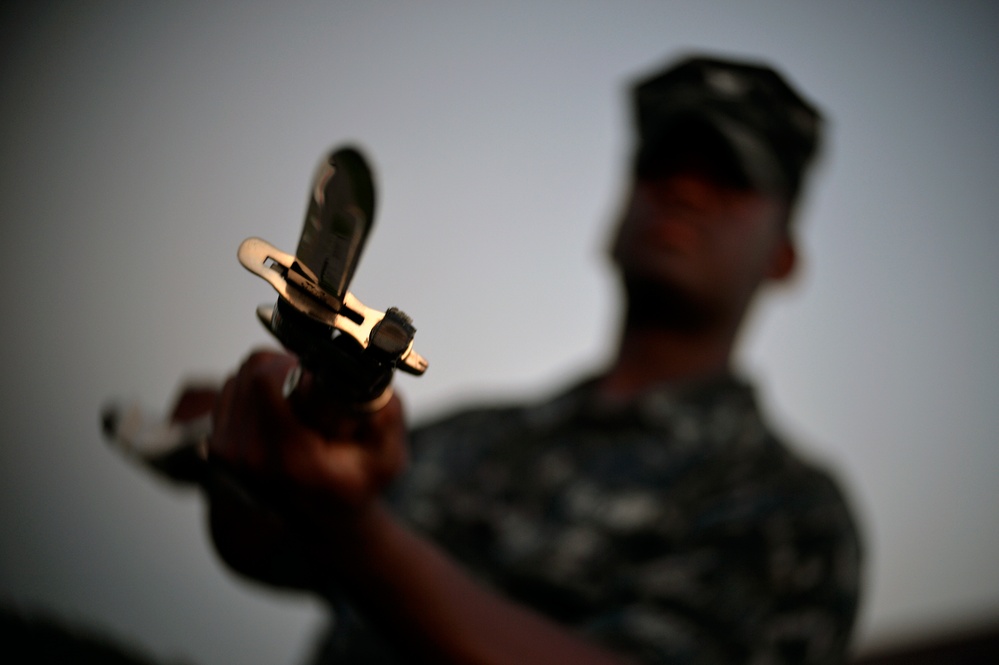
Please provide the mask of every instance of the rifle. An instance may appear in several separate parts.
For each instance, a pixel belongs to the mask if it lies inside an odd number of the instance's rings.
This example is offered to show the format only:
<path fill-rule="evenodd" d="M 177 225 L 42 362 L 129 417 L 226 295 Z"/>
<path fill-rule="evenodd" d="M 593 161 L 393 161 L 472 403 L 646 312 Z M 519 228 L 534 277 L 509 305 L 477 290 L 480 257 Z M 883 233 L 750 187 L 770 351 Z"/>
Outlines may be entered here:
<path fill-rule="evenodd" d="M 394 306 L 383 312 L 365 306 L 348 288 L 375 220 L 375 187 L 372 172 L 361 151 L 346 145 L 328 152 L 314 173 L 303 227 L 295 255 L 287 254 L 259 238 L 251 237 L 241 243 L 236 256 L 245 268 L 270 283 L 278 294 L 276 304 L 259 306 L 256 313 L 262 324 L 301 362 L 286 380 L 284 394 L 290 398 L 298 388 L 303 370 L 311 375 L 310 399 L 337 399 L 367 411 L 380 409 L 391 397 L 391 382 L 396 369 L 418 376 L 424 373 L 429 363 L 413 349 L 416 330 L 409 316 Z M 183 483 L 204 482 L 206 442 L 212 426 L 209 414 L 192 420 L 163 422 L 146 417 L 140 406 L 110 405 L 102 413 L 102 428 L 108 441 L 122 452 L 173 481 Z"/>

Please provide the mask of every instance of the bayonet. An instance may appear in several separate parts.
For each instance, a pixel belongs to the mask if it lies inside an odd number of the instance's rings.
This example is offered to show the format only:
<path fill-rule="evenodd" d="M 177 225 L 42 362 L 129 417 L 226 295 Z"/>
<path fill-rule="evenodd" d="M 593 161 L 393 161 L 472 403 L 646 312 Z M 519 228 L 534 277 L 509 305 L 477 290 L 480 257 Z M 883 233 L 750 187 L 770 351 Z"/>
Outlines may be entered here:
<path fill-rule="evenodd" d="M 258 307 L 258 317 L 284 346 L 299 356 L 304 368 L 314 373 L 323 388 L 358 403 L 376 406 L 387 389 L 396 368 L 419 376 L 427 369 L 427 361 L 413 350 L 415 331 L 411 319 L 396 307 L 383 312 L 367 307 L 347 289 L 374 221 L 375 191 L 370 169 L 360 151 L 347 147 L 330 152 L 316 169 L 301 236 L 294 256 L 281 251 L 259 238 L 249 238 L 240 245 L 237 258 L 246 269 L 266 280 L 279 293 L 276 305 Z"/>
<path fill-rule="evenodd" d="M 329 152 L 318 165 L 311 186 L 301 235 L 294 255 L 285 253 L 258 237 L 247 238 L 238 248 L 238 259 L 246 269 L 267 281 L 279 295 L 275 304 L 258 307 L 257 316 L 267 329 L 290 351 L 299 356 L 301 368 L 310 373 L 321 396 L 346 401 L 365 411 L 380 408 L 391 396 L 390 385 L 395 368 L 418 376 L 427 369 L 427 361 L 413 349 L 415 329 L 410 318 L 394 306 L 383 312 L 367 307 L 348 290 L 375 218 L 375 189 L 372 173 L 363 155 L 355 148 L 343 147 Z M 149 424 L 136 406 L 104 410 L 104 433 L 120 448 L 176 480 L 190 481 L 198 474 L 188 455 L 177 451 L 201 449 L 211 427 L 208 417 L 182 423 Z M 296 390 L 298 374 L 286 385 L 286 395 Z"/>

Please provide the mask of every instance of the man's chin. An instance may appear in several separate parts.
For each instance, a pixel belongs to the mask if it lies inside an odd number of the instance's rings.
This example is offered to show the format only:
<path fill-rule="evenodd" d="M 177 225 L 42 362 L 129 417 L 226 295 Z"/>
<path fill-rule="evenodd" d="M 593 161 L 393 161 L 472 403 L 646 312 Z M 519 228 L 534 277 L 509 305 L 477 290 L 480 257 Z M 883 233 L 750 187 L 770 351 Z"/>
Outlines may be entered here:
<path fill-rule="evenodd" d="M 710 327 L 715 317 L 712 310 L 705 301 L 690 289 L 675 282 L 663 279 L 661 275 L 654 277 L 632 275 L 625 278 L 624 282 L 627 304 L 626 318 L 630 326 L 644 328 L 661 328 L 694 332 Z"/>

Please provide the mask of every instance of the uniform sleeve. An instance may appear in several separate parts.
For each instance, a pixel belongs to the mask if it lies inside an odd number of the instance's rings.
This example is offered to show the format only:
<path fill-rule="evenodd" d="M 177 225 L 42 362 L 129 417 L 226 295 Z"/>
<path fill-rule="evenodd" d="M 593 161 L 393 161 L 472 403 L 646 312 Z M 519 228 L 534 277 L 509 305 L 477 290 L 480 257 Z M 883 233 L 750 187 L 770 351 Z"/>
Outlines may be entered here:
<path fill-rule="evenodd" d="M 845 662 L 858 602 L 860 549 L 858 535 L 845 501 L 835 484 L 826 475 L 799 467 L 771 473 L 766 480 L 732 484 L 723 490 L 707 491 L 685 517 L 674 516 L 671 524 L 656 523 L 651 528 L 617 536 L 614 560 L 606 562 L 618 589 L 616 600 L 586 623 L 584 631 L 608 646 L 647 663 L 817 665 Z"/>

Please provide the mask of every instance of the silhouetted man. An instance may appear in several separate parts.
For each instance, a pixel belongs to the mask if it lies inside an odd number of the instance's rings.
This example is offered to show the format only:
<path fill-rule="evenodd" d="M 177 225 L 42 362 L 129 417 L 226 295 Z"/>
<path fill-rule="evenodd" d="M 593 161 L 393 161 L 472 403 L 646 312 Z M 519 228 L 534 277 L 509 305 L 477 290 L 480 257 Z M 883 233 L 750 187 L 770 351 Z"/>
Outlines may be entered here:
<path fill-rule="evenodd" d="M 258 514 L 219 488 L 212 491 L 212 523 L 217 548 L 235 570 L 273 584 L 313 589 L 333 604 L 335 621 L 318 657 L 325 662 L 612 663 L 631 658 L 654 663 L 832 663 L 844 660 L 857 604 L 859 555 L 857 534 L 847 505 L 831 476 L 797 456 L 765 423 L 748 384 L 736 376 L 731 362 L 741 325 L 761 286 L 788 278 L 795 266 L 793 210 L 820 138 L 819 113 L 769 67 L 692 57 L 634 86 L 637 135 L 633 177 L 611 248 L 626 299 L 617 354 L 606 369 L 539 404 L 473 408 L 413 431 L 408 437 L 398 398 L 374 414 L 359 414 L 342 405 L 329 405 L 321 421 L 306 423 L 280 388 L 295 359 L 283 354 L 254 353 L 226 385 L 215 405 L 209 458 L 264 487 L 276 510 Z"/>

